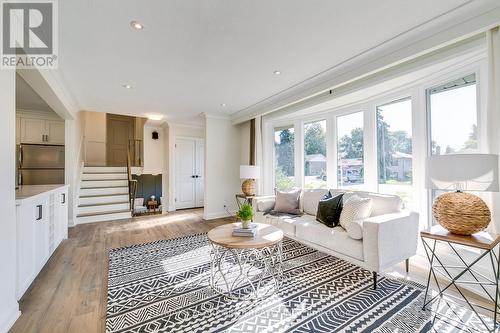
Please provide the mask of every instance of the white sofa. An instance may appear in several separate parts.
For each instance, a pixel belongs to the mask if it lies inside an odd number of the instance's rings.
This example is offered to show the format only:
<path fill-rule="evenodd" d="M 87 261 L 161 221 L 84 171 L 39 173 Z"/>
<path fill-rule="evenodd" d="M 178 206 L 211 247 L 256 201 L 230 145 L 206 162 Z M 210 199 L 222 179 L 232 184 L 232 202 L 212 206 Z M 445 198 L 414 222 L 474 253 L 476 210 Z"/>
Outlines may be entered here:
<path fill-rule="evenodd" d="M 300 209 L 303 215 L 297 217 L 287 215 L 273 216 L 265 213 L 273 209 L 275 200 L 274 196 L 255 198 L 252 202 L 255 212 L 254 222 L 272 224 L 282 229 L 285 235 L 321 250 L 325 250 L 338 257 L 372 271 L 374 280 L 374 289 L 378 273 L 406 259 L 406 268 L 408 271 L 408 261 L 410 257 L 416 254 L 418 235 L 418 213 L 402 210 L 402 202 L 400 196 L 358 191 L 329 190 L 333 194 L 344 192 L 344 200 L 349 196 L 355 194 L 361 197 L 372 199 L 372 211 L 371 216 L 362 222 L 363 230 L 363 239 L 352 239 L 341 226 L 331 228 L 316 221 L 316 213 L 319 200 L 329 191 L 318 188 L 318 190 L 303 190 L 300 199 Z"/>

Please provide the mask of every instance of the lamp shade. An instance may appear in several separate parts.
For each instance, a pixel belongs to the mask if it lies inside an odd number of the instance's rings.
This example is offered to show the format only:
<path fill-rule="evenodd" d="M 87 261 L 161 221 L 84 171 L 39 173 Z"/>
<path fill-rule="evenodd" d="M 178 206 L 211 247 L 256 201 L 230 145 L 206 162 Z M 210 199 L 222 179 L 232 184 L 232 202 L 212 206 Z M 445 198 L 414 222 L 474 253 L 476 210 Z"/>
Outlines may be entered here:
<path fill-rule="evenodd" d="M 427 159 L 427 188 L 431 189 L 452 190 L 483 191 L 494 192 L 499 192 L 498 165 L 498 155 L 490 154 L 448 154 L 446 155 L 436 155 L 432 156 Z"/>
<path fill-rule="evenodd" d="M 259 179 L 260 177 L 260 169 L 258 166 L 248 165 L 241 165 L 240 168 L 240 179 Z"/>

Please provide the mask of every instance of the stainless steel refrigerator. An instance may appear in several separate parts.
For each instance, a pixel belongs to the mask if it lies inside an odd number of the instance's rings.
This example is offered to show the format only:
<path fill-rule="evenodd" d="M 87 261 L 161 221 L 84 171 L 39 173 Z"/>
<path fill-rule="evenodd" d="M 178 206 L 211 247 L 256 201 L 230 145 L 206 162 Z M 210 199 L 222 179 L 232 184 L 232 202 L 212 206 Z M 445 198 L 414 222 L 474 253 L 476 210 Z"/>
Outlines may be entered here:
<path fill-rule="evenodd" d="M 17 181 L 19 185 L 35 185 L 58 184 L 64 184 L 64 168 L 65 164 L 64 147 L 63 145 L 50 145 L 28 144 L 20 144 L 17 149 L 18 173 L 18 177 Z"/>

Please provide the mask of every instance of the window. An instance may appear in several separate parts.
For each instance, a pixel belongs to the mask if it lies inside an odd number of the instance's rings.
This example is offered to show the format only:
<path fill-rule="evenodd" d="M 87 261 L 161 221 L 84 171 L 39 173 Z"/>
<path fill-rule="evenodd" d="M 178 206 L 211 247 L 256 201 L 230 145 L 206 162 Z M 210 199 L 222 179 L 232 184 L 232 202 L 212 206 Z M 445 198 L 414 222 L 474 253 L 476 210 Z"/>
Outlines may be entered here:
<path fill-rule="evenodd" d="M 474 73 L 427 90 L 427 97 L 430 132 L 430 145 L 429 150 L 431 155 L 436 155 L 471 152 L 477 151 L 478 147 L 476 76 Z M 445 190 L 431 190 L 431 202 L 440 195 L 446 192 Z M 430 212 L 432 208 L 432 203 L 429 207 Z M 437 223 L 433 218 L 433 224 Z"/>
<path fill-rule="evenodd" d="M 358 187 L 364 183 L 364 161 L 363 130 L 363 111 L 337 117 L 337 179 L 338 187 Z"/>
<path fill-rule="evenodd" d="M 477 116 L 476 83 L 475 73 L 467 76 L 427 90 L 430 124 L 430 139 L 431 145 L 430 150 L 432 155 L 436 155 L 461 152 L 474 151 L 478 149 Z"/>
<path fill-rule="evenodd" d="M 412 135 L 412 111 L 411 98 L 400 100 L 379 106 L 376 109 L 377 133 L 378 186 L 380 193 L 394 194 L 399 195 L 402 199 L 406 208 L 412 208 Z"/>
<path fill-rule="evenodd" d="M 304 184 L 305 188 L 327 188 L 326 175 L 327 171 L 326 140 L 326 120 L 323 120 L 304 124 Z"/>
<path fill-rule="evenodd" d="M 275 164 L 275 187 L 279 190 L 286 190 L 295 186 L 294 167 L 294 128 L 290 126 L 291 127 L 279 128 L 274 129 L 274 152 Z"/>

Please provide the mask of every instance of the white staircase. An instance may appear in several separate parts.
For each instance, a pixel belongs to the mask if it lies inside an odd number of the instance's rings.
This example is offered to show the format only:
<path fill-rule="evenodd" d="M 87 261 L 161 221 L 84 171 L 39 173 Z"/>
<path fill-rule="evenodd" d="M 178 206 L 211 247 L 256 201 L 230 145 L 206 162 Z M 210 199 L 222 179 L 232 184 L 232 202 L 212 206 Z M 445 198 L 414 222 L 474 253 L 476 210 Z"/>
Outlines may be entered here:
<path fill-rule="evenodd" d="M 128 176 L 126 167 L 84 167 L 80 184 L 79 201 L 77 211 L 77 224 L 114 220 L 129 218 L 131 217 L 128 189 Z"/>

